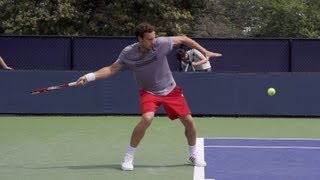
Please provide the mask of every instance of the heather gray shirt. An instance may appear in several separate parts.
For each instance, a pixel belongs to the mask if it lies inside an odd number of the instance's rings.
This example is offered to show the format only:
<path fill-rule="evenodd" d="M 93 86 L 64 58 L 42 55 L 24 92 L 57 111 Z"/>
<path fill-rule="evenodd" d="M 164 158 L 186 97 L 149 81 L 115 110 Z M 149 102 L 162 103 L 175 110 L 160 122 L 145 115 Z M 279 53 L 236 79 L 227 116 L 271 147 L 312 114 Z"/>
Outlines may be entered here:
<path fill-rule="evenodd" d="M 145 54 L 142 58 L 140 56 L 138 48 L 139 44 L 137 43 L 130 45 L 123 49 L 118 58 L 117 62 L 128 66 L 134 73 L 135 78 L 137 83 L 140 88 L 152 93 L 159 95 L 167 95 L 177 85 L 173 77 L 167 61 L 167 54 L 173 49 L 172 40 L 168 37 L 158 37 L 156 41 L 154 49 Z"/>

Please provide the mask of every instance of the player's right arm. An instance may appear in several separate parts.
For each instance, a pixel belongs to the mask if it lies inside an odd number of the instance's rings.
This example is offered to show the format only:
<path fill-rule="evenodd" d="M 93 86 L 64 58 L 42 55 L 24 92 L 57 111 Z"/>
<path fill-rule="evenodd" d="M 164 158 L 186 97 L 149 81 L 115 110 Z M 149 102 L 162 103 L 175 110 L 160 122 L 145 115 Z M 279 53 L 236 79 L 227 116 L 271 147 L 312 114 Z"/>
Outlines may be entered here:
<path fill-rule="evenodd" d="M 91 73 L 85 74 L 87 75 L 82 76 L 77 80 L 77 84 L 79 85 L 83 85 L 91 81 L 92 81 L 96 80 L 110 77 L 119 71 L 123 66 L 124 65 L 120 63 L 116 61 L 117 62 L 115 62 L 109 66 L 107 66 L 96 71 Z"/>

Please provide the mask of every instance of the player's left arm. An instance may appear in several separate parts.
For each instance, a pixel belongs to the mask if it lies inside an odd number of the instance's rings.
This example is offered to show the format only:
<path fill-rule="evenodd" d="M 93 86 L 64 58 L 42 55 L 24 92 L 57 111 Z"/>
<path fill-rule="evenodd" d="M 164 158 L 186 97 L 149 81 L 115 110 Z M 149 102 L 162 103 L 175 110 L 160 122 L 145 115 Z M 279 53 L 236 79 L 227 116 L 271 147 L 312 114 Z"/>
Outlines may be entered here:
<path fill-rule="evenodd" d="M 205 57 L 209 58 L 214 57 L 218 57 L 222 56 L 222 54 L 209 51 L 203 47 L 198 43 L 192 39 L 186 36 L 172 36 L 171 39 L 173 46 L 177 46 L 182 44 L 188 46 L 190 48 L 196 49 L 202 53 Z"/>
<path fill-rule="evenodd" d="M 208 60 L 209 62 L 209 58 L 205 57 L 202 53 L 195 49 L 193 49 L 193 51 L 194 55 L 198 57 L 199 59 L 199 60 L 195 62 L 194 60 L 192 63 L 192 65 L 197 66 L 197 65 L 201 65 L 207 62 Z M 212 57 L 218 57 L 223 56 L 219 53 L 213 53 L 216 54 Z"/>

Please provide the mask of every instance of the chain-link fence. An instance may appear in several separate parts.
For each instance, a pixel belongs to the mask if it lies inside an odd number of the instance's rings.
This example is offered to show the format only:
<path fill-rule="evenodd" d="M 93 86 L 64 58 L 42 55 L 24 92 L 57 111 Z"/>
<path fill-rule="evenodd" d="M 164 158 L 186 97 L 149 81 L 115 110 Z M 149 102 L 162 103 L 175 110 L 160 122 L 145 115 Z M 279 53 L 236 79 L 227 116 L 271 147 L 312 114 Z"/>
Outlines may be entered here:
<path fill-rule="evenodd" d="M 117 59 L 122 49 L 136 41 L 135 37 L 65 37 L 31 36 L 0 36 L 0 55 L 6 62 L 10 66 L 17 70 L 84 70 L 92 71 L 111 64 Z M 216 52 L 223 53 L 222 57 L 211 59 L 212 72 L 318 72 L 320 68 L 320 39 L 211 39 L 208 38 L 204 39 L 194 39 L 209 50 Z M 168 55 L 168 61 L 172 71 L 180 71 L 180 66 L 175 54 L 177 47 Z M 127 67 L 122 70 L 127 70 Z"/>

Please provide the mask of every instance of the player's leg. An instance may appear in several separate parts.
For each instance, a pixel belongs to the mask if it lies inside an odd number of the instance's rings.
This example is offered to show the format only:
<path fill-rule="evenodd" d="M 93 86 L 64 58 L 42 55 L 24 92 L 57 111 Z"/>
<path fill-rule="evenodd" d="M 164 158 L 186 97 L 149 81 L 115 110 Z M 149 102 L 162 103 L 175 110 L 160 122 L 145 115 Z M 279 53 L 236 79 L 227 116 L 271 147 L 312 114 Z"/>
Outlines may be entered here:
<path fill-rule="evenodd" d="M 190 146 L 195 146 L 196 144 L 196 126 L 193 119 L 191 115 L 190 114 L 179 118 L 183 125 L 184 125 L 185 129 L 185 135 L 187 139 L 189 147 Z"/>
<path fill-rule="evenodd" d="M 134 165 L 133 164 L 135 151 L 140 142 L 144 136 L 147 129 L 150 125 L 152 121 L 154 116 L 154 112 L 147 112 L 143 114 L 141 119 L 139 123 L 136 125 L 132 133 L 131 137 L 130 144 L 125 155 L 121 164 L 121 169 L 123 170 L 130 171 L 134 169 Z"/>
<path fill-rule="evenodd" d="M 182 117 L 180 117 L 180 121 L 181 121 L 185 128 L 185 135 L 187 139 L 189 147 L 189 154 L 188 163 L 193 165 L 201 167 L 206 166 L 206 162 L 199 157 L 198 154 L 196 147 L 196 126 L 194 121 L 191 115 L 190 114 Z"/>
<path fill-rule="evenodd" d="M 142 90 L 140 92 L 140 102 L 142 114 L 141 120 L 139 122 L 135 127 L 133 130 L 130 141 L 130 144 L 123 160 L 121 164 L 121 169 L 124 170 L 133 170 L 133 165 L 134 155 L 137 147 L 144 136 L 147 129 L 150 125 L 154 117 L 155 113 L 157 109 L 161 104 L 162 103 L 159 103 L 158 97 L 155 95 Z"/>
<path fill-rule="evenodd" d="M 130 142 L 130 146 L 136 148 L 139 144 L 141 140 L 144 136 L 147 129 L 150 125 L 154 117 L 155 113 L 153 112 L 147 112 L 143 114 L 141 119 L 140 121 L 135 127 L 132 133 Z"/>
<path fill-rule="evenodd" d="M 185 135 L 187 139 L 189 147 L 189 163 L 198 166 L 205 166 L 206 164 L 202 159 L 202 161 L 198 158 L 196 148 L 196 126 L 194 121 L 191 115 L 191 112 L 187 102 L 184 96 L 181 88 L 177 87 L 170 93 L 164 97 L 163 104 L 165 110 L 169 118 L 172 120 L 179 118 L 185 128 Z"/>

